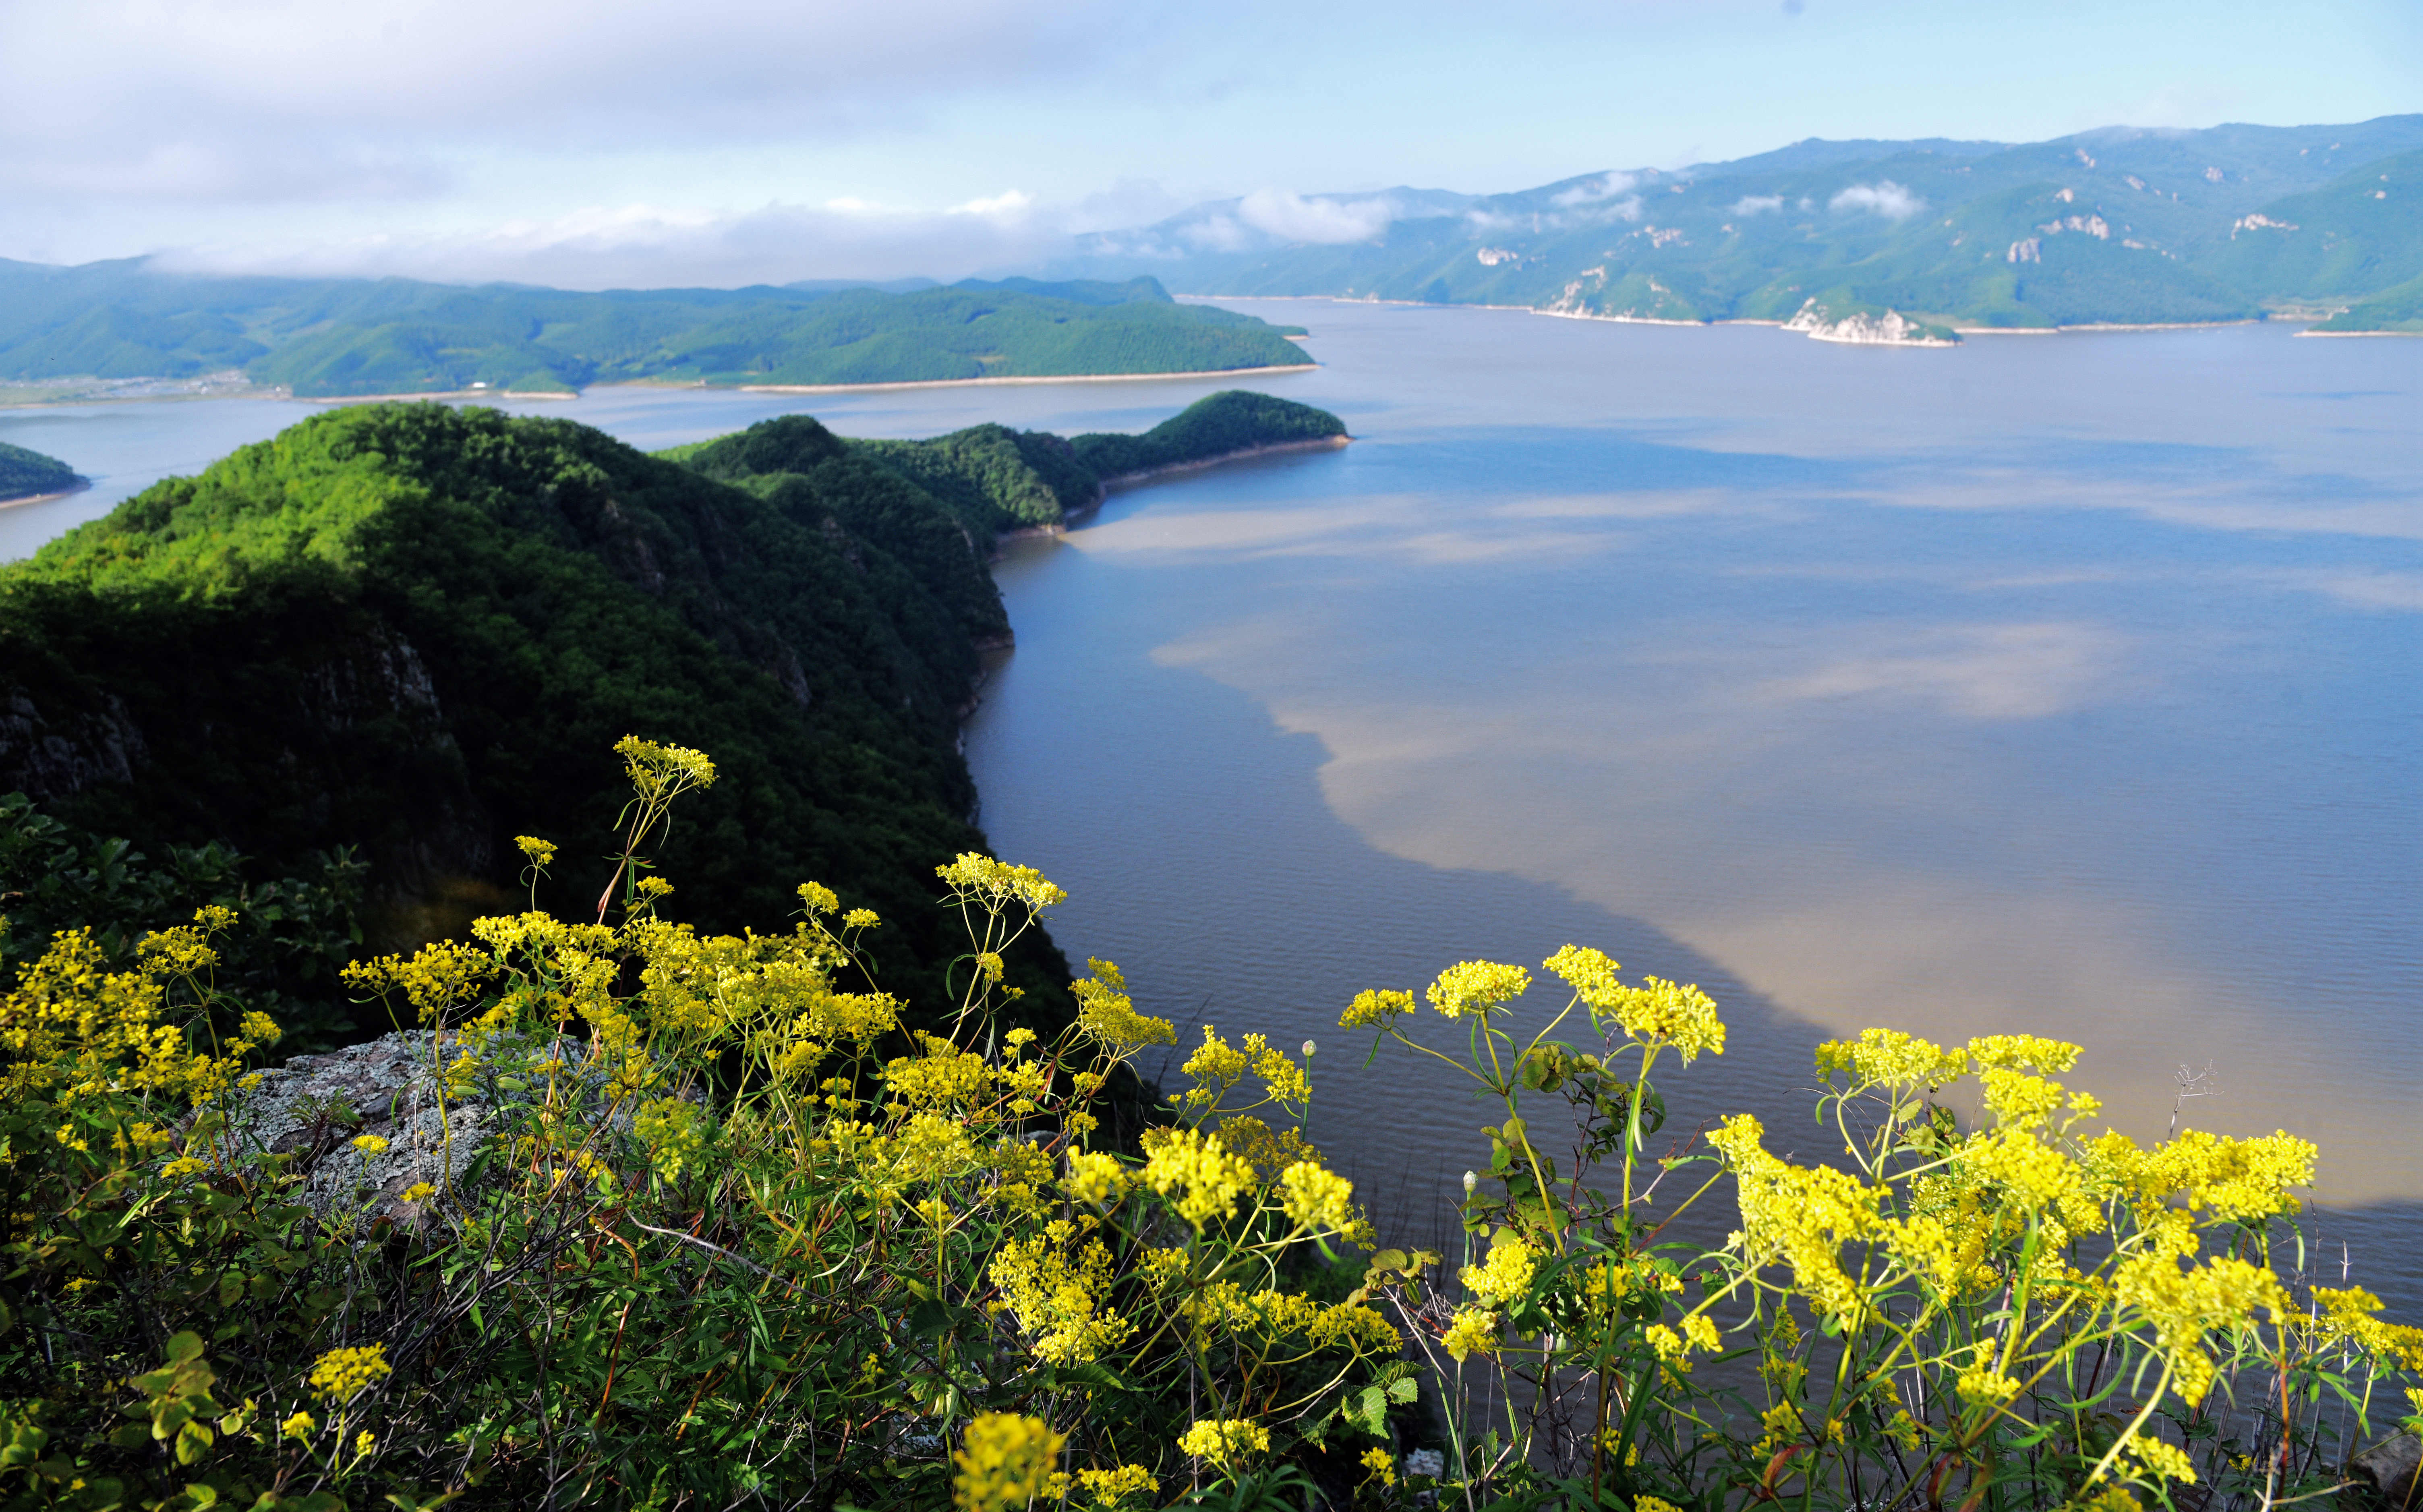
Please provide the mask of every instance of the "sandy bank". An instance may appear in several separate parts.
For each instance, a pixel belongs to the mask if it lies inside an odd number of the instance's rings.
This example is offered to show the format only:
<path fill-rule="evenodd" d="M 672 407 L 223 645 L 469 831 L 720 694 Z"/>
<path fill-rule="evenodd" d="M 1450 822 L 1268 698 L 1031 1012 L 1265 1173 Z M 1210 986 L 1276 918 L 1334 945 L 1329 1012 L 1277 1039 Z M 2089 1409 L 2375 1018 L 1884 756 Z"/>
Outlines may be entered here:
<path fill-rule="evenodd" d="M 1317 362 L 1241 369 L 1156 373 L 1017 376 L 826 385 L 740 385 L 736 391 L 793 394 L 810 394 L 1021 385 L 1209 379 L 1259 376 L 1317 370 Z"/>
<path fill-rule="evenodd" d="M 2297 333 L 2299 338 L 2409 338 L 2423 337 L 2423 331 L 2371 330 L 2327 331 L 2317 329 L 2308 329 Z"/>
<path fill-rule="evenodd" d="M 331 405 L 427 401 L 435 402 L 455 400 L 573 400 L 580 397 L 577 392 L 549 390 L 532 391 L 512 391 L 493 390 L 459 390 L 329 396 L 299 396 L 304 403 Z"/>
<path fill-rule="evenodd" d="M 43 503 L 71 497 L 77 494 L 89 490 L 92 485 L 88 480 L 80 480 L 76 485 L 71 488 L 48 493 L 21 496 L 0 499 L 0 510 Z"/>

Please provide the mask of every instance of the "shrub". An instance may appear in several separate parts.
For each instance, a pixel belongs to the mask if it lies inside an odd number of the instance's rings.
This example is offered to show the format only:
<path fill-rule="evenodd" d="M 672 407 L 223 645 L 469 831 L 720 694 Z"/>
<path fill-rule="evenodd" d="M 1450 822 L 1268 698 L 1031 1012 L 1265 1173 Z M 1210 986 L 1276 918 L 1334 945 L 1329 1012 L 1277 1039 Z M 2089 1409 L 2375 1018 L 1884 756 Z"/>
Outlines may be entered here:
<path fill-rule="evenodd" d="M 1467 1042 L 1450 1057 L 1409 1032 L 1414 993 L 1362 994 L 1343 1026 L 1454 1063 L 1502 1107 L 1486 1175 L 1467 1176 L 1465 1260 L 1382 1248 L 1338 1281 L 1344 1252 L 1378 1244 L 1373 1223 L 1302 1135 L 1309 1056 L 1206 1029 L 1161 1122 L 1129 1138 L 1102 1123 L 1106 1086 L 1140 1049 L 1176 1041 L 1104 961 L 1073 985 L 1076 1021 L 1050 1041 L 1012 1023 L 1002 956 L 1064 894 L 1035 870 L 963 853 L 937 872 L 970 937 L 929 1032 L 909 1033 L 863 946 L 884 922 L 809 883 L 788 932 L 709 937 L 657 913 L 672 887 L 645 859 L 679 796 L 716 780 L 704 754 L 627 739 L 624 851 L 592 922 L 530 911 L 477 920 L 468 938 L 349 967 L 355 989 L 395 1013 L 453 1147 L 399 1154 L 332 1103 L 299 1148 L 265 1148 L 245 1110 L 277 1025 L 215 984 L 229 911 L 213 906 L 112 958 L 87 929 L 57 931 L 0 1004 L 0 1506 L 14 1507 L 667 1506 L 1597 1507 L 1706 1512 L 1774 1503 L 1863 1508 L 2186 1505 L 2185 1489 L 2270 1505 L 2327 1488 L 2334 1432 L 2370 1432 L 2374 1383 L 2423 1366 L 2423 1331 L 2381 1323 L 2362 1293 L 2290 1290 L 2272 1263 L 2314 1152 L 2301 1141 L 2185 1135 L 2150 1150 L 2090 1128 L 2093 1100 L 2056 1085 L 2077 1048 L 2021 1036 L 1947 1048 L 1880 1030 L 1819 1051 L 1840 1165 L 1787 1164 L 1745 1117 L 1652 1154 L 1665 1115 L 1651 1072 L 1725 1049 L 1725 1027 L 1707 996 L 1569 946 L 1543 964 L 1571 989 L 1564 1009 L 1534 1030 L 1516 1027 L 1529 972 L 1482 961 L 1449 966 L 1423 996 Z M 1672 1238 L 1672 1224 L 1730 1177 L 1741 1229 L 1714 1249 Z M 1937 1094 L 1973 1075 L 1990 1119 L 1965 1132 Z M 403 1157 L 426 1173 L 394 1195 L 367 1184 Z M 555 848 L 525 836 L 533 900 Z M 1435 1433 L 1441 1456 L 1399 1452 Z"/>

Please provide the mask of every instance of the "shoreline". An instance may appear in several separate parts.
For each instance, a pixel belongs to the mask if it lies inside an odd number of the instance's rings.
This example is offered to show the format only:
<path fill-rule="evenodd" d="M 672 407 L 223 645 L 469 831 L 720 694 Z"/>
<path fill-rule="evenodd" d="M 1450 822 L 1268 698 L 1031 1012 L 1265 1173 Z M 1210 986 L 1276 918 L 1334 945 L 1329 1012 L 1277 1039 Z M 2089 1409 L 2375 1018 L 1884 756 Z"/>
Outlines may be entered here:
<path fill-rule="evenodd" d="M 50 502 L 69 498 L 89 490 L 95 485 L 91 480 L 80 478 L 75 486 L 48 493 L 20 496 L 0 500 L 0 510 L 4 510 Z"/>
<path fill-rule="evenodd" d="M 822 385 L 736 385 L 734 391 L 791 394 L 836 393 L 931 389 L 1074 383 L 1099 383 L 1242 377 L 1317 371 L 1319 363 L 1306 363 L 1237 369 L 1155 373 L 1009 376 L 935 380 L 918 380 Z"/>
<path fill-rule="evenodd" d="M 1001 544 L 1014 540 L 1055 537 L 1093 517 L 1113 492 L 1138 486 L 1173 474 L 1202 470 L 1236 462 L 1272 455 L 1344 449 L 1357 438 L 1343 435 L 1260 444 L 1188 461 L 1167 464 L 1101 478 L 1099 494 L 1088 502 L 1064 512 L 1062 520 L 1049 524 L 1023 526 L 996 533 L 993 560 L 999 561 Z"/>
<path fill-rule="evenodd" d="M 436 402 L 463 399 L 522 399 L 576 400 L 581 396 L 577 392 L 549 390 L 531 391 L 512 391 L 490 390 L 460 390 L 328 396 L 305 396 L 297 401 L 309 404 L 332 405 L 429 401 Z"/>
<path fill-rule="evenodd" d="M 1380 305 L 1447 310 L 1511 310 L 1553 317 L 1615 324 L 1633 324 L 1709 328 L 1724 326 L 1787 326 L 1784 321 L 1750 317 L 1727 317 L 1702 321 L 1628 315 L 1607 315 L 1528 306 L 1383 299 L 1352 295 L 1197 294 L 1175 294 L 1178 299 L 1200 301 L 1246 300 Z M 2052 336 L 2072 333 L 2117 333 L 2210 329 L 2257 325 L 2295 325 L 2299 321 L 2285 317 L 2252 317 L 2221 321 L 2150 323 L 2088 323 L 2046 326 L 1953 326 L 1957 335 Z M 2345 336 L 2415 336 L 2423 332 L 2387 331 L 2306 331 L 2297 335 Z"/>

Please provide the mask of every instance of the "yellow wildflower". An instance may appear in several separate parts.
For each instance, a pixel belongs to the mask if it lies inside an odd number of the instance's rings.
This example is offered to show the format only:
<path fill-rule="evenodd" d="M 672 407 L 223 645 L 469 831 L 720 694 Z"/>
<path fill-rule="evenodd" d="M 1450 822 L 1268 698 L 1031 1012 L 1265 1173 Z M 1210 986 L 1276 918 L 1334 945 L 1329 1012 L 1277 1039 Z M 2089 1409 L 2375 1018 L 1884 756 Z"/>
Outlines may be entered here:
<path fill-rule="evenodd" d="M 953 1456 L 958 1472 L 954 1481 L 955 1504 L 966 1512 L 1009 1512 L 1025 1508 L 1046 1496 L 1054 1463 L 1066 1439 L 1039 1419 L 1013 1414 L 988 1412 L 974 1417 L 964 1433 L 963 1448 Z"/>
<path fill-rule="evenodd" d="M 1352 1182 L 1309 1160 L 1290 1166 L 1281 1175 L 1282 1205 L 1289 1218 L 1312 1229 L 1344 1230 L 1353 1223 Z"/>
<path fill-rule="evenodd" d="M 1116 963 L 1089 957 L 1087 963 L 1094 976 L 1070 982 L 1070 990 L 1078 1004 L 1078 1027 L 1116 1051 L 1125 1052 L 1149 1044 L 1176 1044 L 1175 1027 L 1166 1020 L 1137 1013 Z"/>
<path fill-rule="evenodd" d="M 1485 1016 L 1492 1011 L 1522 995 L 1529 987 L 1528 974 L 1520 967 L 1479 961 L 1458 963 L 1443 971 L 1425 994 L 1433 1008 L 1450 1019 L 1470 1012 Z"/>
<path fill-rule="evenodd" d="M 1253 1166 L 1198 1130 L 1155 1131 L 1159 1138 L 1148 1137 L 1148 1159 L 1142 1174 L 1143 1181 L 1164 1196 L 1177 1195 L 1175 1206 L 1180 1217 L 1199 1229 L 1209 1219 L 1232 1216 L 1237 1200 L 1254 1185 Z"/>
<path fill-rule="evenodd" d="M 280 1437 L 300 1440 L 307 1440 L 316 1432 L 318 1424 L 310 1413 L 298 1410 L 280 1424 Z"/>
<path fill-rule="evenodd" d="M 1493 1310 L 1468 1308 L 1454 1314 L 1442 1338 L 1442 1345 L 1459 1364 L 1474 1352 L 1492 1353 L 1497 1348 L 1499 1315 Z"/>
<path fill-rule="evenodd" d="M 1972 1038 L 1967 1048 L 1981 1068 L 2067 1074 L 2073 1069 L 2082 1048 L 2078 1045 L 2032 1035 L 1999 1035 Z"/>
<path fill-rule="evenodd" d="M 551 864 L 557 850 L 555 843 L 534 836 L 521 836 L 515 837 L 515 844 L 534 867 L 544 868 Z"/>
<path fill-rule="evenodd" d="M 1858 1042 L 1829 1041 L 1817 1047 L 1814 1066 L 1821 1076 L 1848 1071 L 1855 1086 L 1941 1086 L 1967 1074 L 1969 1056 L 1964 1050 L 1946 1050 L 1927 1041 L 1894 1029 L 1870 1028 L 1862 1031 Z"/>
<path fill-rule="evenodd" d="M 1242 1420 L 1196 1420 L 1179 1441 L 1179 1448 L 1185 1454 L 1208 1460 L 1224 1470 L 1233 1470 L 1248 1456 L 1268 1451 L 1269 1441 L 1268 1430 L 1257 1423 Z"/>
<path fill-rule="evenodd" d="M 1082 1470 L 1076 1472 L 1075 1481 L 1085 1492 L 1090 1505 L 1099 1508 L 1112 1508 L 1129 1496 L 1140 1493 L 1149 1495 L 1158 1492 L 1159 1481 L 1148 1468 L 1136 1465 L 1124 1465 L 1113 1470 Z"/>
<path fill-rule="evenodd" d="M 1065 890 L 1047 881 L 1036 868 L 1006 864 L 976 852 L 962 852 L 951 863 L 936 867 L 937 875 L 949 884 L 956 899 L 995 911 L 1017 902 L 1031 913 L 1057 905 L 1068 899 Z"/>
<path fill-rule="evenodd" d="M 312 1389 L 325 1400 L 341 1403 L 392 1373 L 386 1359 L 384 1343 L 365 1346 L 338 1348 L 323 1354 L 315 1363 L 308 1378 Z"/>
<path fill-rule="evenodd" d="M 1503 1306 L 1526 1296 L 1535 1274 L 1538 1253 L 1529 1244 L 1509 1232 L 1501 1229 L 1483 1265 L 1463 1267 L 1460 1278 L 1465 1287 L 1481 1301 Z"/>
<path fill-rule="evenodd" d="M 1375 1446 L 1366 1451 L 1360 1462 L 1385 1487 L 1392 1487 L 1398 1482 L 1393 1459 L 1386 1449 Z"/>
<path fill-rule="evenodd" d="M 1106 1306 L 1114 1271 L 1111 1254 L 1100 1240 L 1089 1240 L 1071 1257 L 1057 1248 L 1075 1235 L 1073 1226 L 1064 1221 L 1048 1224 L 1045 1233 L 1007 1243 L 992 1262 L 989 1274 L 1022 1328 L 1035 1341 L 1037 1357 L 1053 1365 L 1090 1362 L 1126 1340 L 1134 1331 L 1132 1323 Z"/>
<path fill-rule="evenodd" d="M 1340 1027 L 1351 1028 L 1369 1027 L 1386 1027 L 1415 1008 L 1415 999 L 1410 992 L 1391 990 L 1359 992 L 1339 1020 Z"/>

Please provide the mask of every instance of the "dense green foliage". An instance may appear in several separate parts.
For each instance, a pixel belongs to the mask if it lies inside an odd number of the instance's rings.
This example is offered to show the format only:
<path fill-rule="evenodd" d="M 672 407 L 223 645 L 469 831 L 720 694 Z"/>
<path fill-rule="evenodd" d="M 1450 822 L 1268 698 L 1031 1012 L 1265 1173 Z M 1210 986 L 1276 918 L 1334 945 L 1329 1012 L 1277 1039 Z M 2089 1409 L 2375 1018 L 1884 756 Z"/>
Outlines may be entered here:
<path fill-rule="evenodd" d="M 1937 325 L 2002 327 L 2254 319 L 2270 306 L 2357 300 L 2423 273 L 2423 222 L 2415 219 L 2423 116 L 2397 116 L 2356 125 L 2166 132 L 2114 128 L 2023 147 L 1984 142 L 1810 142 L 1736 162 L 1580 178 L 1512 194 L 1470 197 L 1399 189 L 1382 195 L 1395 216 L 1369 241 L 1297 246 L 1244 231 L 1230 205 L 1208 205 L 1146 231 L 1099 235 L 1068 269 L 1110 278 L 1149 267 L 1177 288 L 1201 294 L 1348 296 L 1526 306 L 1573 314 L 1691 321 L 1788 318 L 1813 296 L 1839 312 L 1894 310 Z"/>
<path fill-rule="evenodd" d="M 304 396 L 402 394 L 463 390 L 565 391 L 594 383 L 640 380 L 716 384 L 826 385 L 1072 374 L 1220 371 L 1301 363 L 1305 358 L 1276 326 L 1228 311 L 1177 304 L 1148 277 L 1115 283 L 976 282 L 893 293 L 872 288 L 802 287 L 580 293 L 500 285 L 468 288 L 402 280 L 218 279 L 154 273 L 138 261 L 60 267 L 0 262 L 0 378 L 186 376 L 230 369 Z"/>
<path fill-rule="evenodd" d="M 1006 644 L 1010 629 L 986 565 L 993 534 L 1092 501 L 1101 485 L 1063 438 L 986 426 L 926 442 L 846 442 L 803 415 L 652 458 L 577 423 L 427 405 L 384 405 L 319 416 L 188 478 L 165 481 L 0 576 L 0 792 L 21 787 L 60 819 L 153 851 L 221 840 L 302 876 L 333 846 L 357 847 L 368 867 L 365 931 L 388 945 L 433 937 L 509 901 L 519 865 L 507 820 L 589 857 L 611 851 L 617 772 L 598 753 L 627 732 L 711 741 L 727 773 L 663 849 L 684 889 L 669 912 L 714 929 L 781 917 L 801 879 L 840 886 L 893 921 L 871 947 L 888 980 L 932 997 L 951 948 L 928 902 L 927 858 L 978 847 L 974 790 L 955 741 L 987 647 Z M 1194 445 L 1229 449 L 1341 425 L 1325 413 L 1254 395 L 1221 394 L 1186 411 Z M 1065 1011 L 1062 964 L 1039 934 L 1014 966 L 1046 1013 Z"/>
<path fill-rule="evenodd" d="M 1107 480 L 1265 447 L 1294 445 L 1346 437 L 1344 422 L 1326 411 L 1264 395 L 1230 390 L 1210 396 L 1139 436 L 1096 433 L 1078 436 L 1070 443 L 1077 460 L 1101 479 Z"/>
<path fill-rule="evenodd" d="M 944 959 L 922 874 L 927 857 L 976 846 L 971 786 L 953 742 L 977 671 L 975 642 L 1006 629 L 982 560 L 947 515 L 899 476 L 843 456 L 761 498 L 641 454 L 581 425 L 431 406 L 381 406 L 319 416 L 188 479 L 166 481 L 0 576 L 0 682 L 32 712 L 26 728 L 0 732 L 0 769 L 68 820 L 155 845 L 221 837 L 286 868 L 332 844 L 358 844 L 368 863 L 372 936 L 418 939 L 505 903 L 517 867 L 502 815 L 585 857 L 610 851 L 617 772 L 597 755 L 622 734 L 674 731 L 719 742 L 728 777 L 664 848 L 682 878 L 681 915 L 707 922 L 782 917 L 795 883 L 812 875 L 847 887 L 896 921 L 874 949 L 883 966 L 912 975 Z M 1061 972 L 1048 947 L 1024 965 L 1046 1000 Z"/>
<path fill-rule="evenodd" d="M 0 793 L 0 979 L 10 979 L 39 958 L 61 931 L 89 930 L 105 962 L 121 970 L 135 960 L 140 940 L 150 931 L 186 922 L 205 906 L 228 910 L 229 920 L 218 940 L 217 985 L 230 995 L 275 1017 L 287 1032 L 283 1046 L 292 1053 L 321 1050 L 355 1036 L 354 1010 L 337 977 L 362 940 L 356 912 L 361 898 L 362 866 L 341 849 L 313 859 L 305 875 L 254 880 L 258 867 L 224 842 L 167 847 L 157 860 L 124 840 L 79 831 L 40 812 L 23 793 Z"/>
<path fill-rule="evenodd" d="M 80 480 L 68 464 L 28 449 L 0 442 L 0 501 L 61 491 L 74 487 Z"/>
<path fill-rule="evenodd" d="M 1344 422 L 1317 407 L 1246 390 L 1221 390 L 1140 435 L 1092 433 L 1070 438 L 985 423 L 927 440 L 840 440 L 805 417 L 778 417 L 725 438 L 669 449 L 657 454 L 724 482 L 764 492 L 786 473 L 805 470 L 846 454 L 866 458 L 913 481 L 987 543 L 1002 531 L 1053 523 L 1100 501 L 1105 484 L 1156 468 L 1211 461 L 1267 448 L 1346 437 Z"/>

